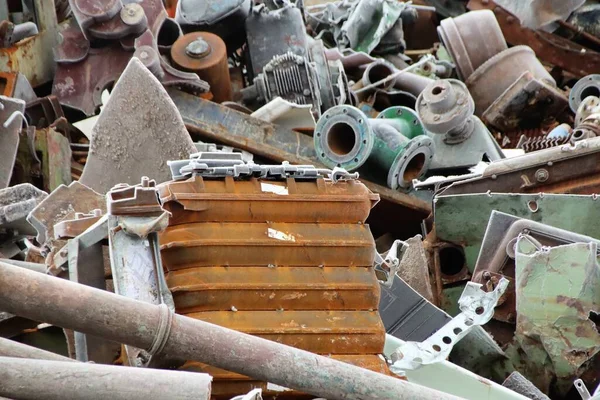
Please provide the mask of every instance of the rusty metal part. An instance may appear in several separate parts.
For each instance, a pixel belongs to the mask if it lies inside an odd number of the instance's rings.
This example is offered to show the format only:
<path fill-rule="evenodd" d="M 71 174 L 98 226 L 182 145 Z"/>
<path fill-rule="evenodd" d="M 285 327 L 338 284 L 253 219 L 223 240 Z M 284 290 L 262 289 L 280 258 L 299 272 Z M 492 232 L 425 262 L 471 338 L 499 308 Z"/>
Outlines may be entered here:
<path fill-rule="evenodd" d="M 65 116 L 59 101 L 55 96 L 49 95 L 51 96 L 42 97 L 33 101 L 26 103 L 25 114 L 29 125 L 38 128 L 46 128 L 60 118 Z"/>
<path fill-rule="evenodd" d="M 63 239 L 74 238 L 80 235 L 94 224 L 102 217 L 103 213 L 102 209 L 95 209 L 88 213 L 81 213 L 79 212 L 75 213 L 75 219 L 64 220 L 59 222 L 54 225 L 54 233 L 55 239 Z"/>
<path fill-rule="evenodd" d="M 262 382 L 243 375 L 227 371 L 204 364 L 196 362 L 187 362 L 181 369 L 188 371 L 206 373 L 213 376 L 212 394 L 216 399 L 228 400 L 238 393 L 244 393 L 256 388 L 261 388 L 263 393 L 264 398 L 290 399 L 312 399 L 313 397 L 295 390 L 283 387 L 266 382 Z M 378 355 L 335 355 L 325 355 L 326 357 L 385 375 L 391 375 L 389 369 L 385 360 Z"/>
<path fill-rule="evenodd" d="M 73 359 L 54 353 L 8 339 L 0 337 L 0 357 L 7 357 L 31 359 L 70 362 L 76 361 Z"/>
<path fill-rule="evenodd" d="M 143 8 L 148 21 L 149 29 L 136 38 L 131 36 L 118 41 L 112 40 L 105 46 L 93 49 L 73 19 L 61 33 L 64 38 L 63 42 L 55 48 L 55 59 L 58 64 L 53 86 L 53 94 L 57 96 L 63 105 L 79 110 L 87 116 L 95 115 L 101 103 L 101 92 L 114 83 L 120 75 L 133 55 L 137 56 L 153 67 L 153 72 L 165 86 L 172 85 L 182 87 L 194 93 L 202 93 L 208 91 L 208 84 L 200 80 L 196 75 L 176 70 L 157 54 L 168 50 L 181 33 L 176 23 L 168 18 L 161 0 L 144 0 L 138 4 Z M 133 53 L 139 48 L 139 52 Z"/>
<path fill-rule="evenodd" d="M 11 289 L 0 291 L 0 308 L 8 311 L 63 327 L 88 332 L 141 348 L 160 346 L 164 352 L 185 359 L 197 360 L 227 370 L 321 397 L 336 399 L 359 397 L 366 400 L 389 398 L 418 400 L 433 399 L 444 400 L 457 399 L 450 395 L 290 347 L 182 316 L 170 314 L 165 308 L 137 301 L 103 291 L 0 263 L 0 286 Z M 315 365 L 319 366 L 318 370 L 327 372 L 315 374 Z M 88 312 L 91 307 L 95 309 L 94 313 Z M 227 357 L 223 357 L 223 351 L 227 351 Z M 54 298 L 49 304 L 47 298 Z"/>
<path fill-rule="evenodd" d="M 64 219 L 73 219 L 76 212 L 81 212 L 96 209 L 106 210 L 105 200 L 104 196 L 96 192 L 83 184 L 79 182 L 74 182 L 68 186 L 61 186 L 55 190 L 31 212 L 27 218 L 28 222 L 34 226 L 38 232 L 37 240 L 41 245 L 48 240 L 54 238 L 54 225 Z"/>
<path fill-rule="evenodd" d="M 176 90 L 170 89 L 169 93 L 191 133 L 198 135 L 210 142 L 222 143 L 243 149 L 261 157 L 278 162 L 287 161 L 294 164 L 322 166 L 317 157 L 310 137 L 248 116 L 225 107 Z M 381 196 L 382 200 L 424 213 L 430 213 L 431 207 L 427 202 L 405 194 L 368 181 L 363 181 L 368 188 Z"/>
<path fill-rule="evenodd" d="M 466 84 L 475 102 L 475 114 L 480 116 L 508 89 L 514 84 L 525 71 L 529 71 L 534 78 L 555 87 L 556 83 L 552 77 L 538 60 L 532 49 L 526 46 L 516 46 L 499 53 L 489 59 L 478 68 L 469 78 L 466 82 Z M 491 86 L 489 82 L 495 82 Z"/>
<path fill-rule="evenodd" d="M 136 184 L 150 170 L 158 182 L 168 181 L 172 175 L 165 161 L 186 158 L 196 150 L 185 128 L 177 110 L 159 82 L 141 62 L 134 58 L 129 63 L 112 92 L 111 96 L 95 126 L 89 155 L 80 182 L 104 194 L 116 184 L 121 183 Z M 152 113 L 153 118 L 147 118 L 147 113 Z M 139 154 L 144 154 L 143 158 L 139 159 Z"/>
<path fill-rule="evenodd" d="M 55 65 L 53 58 L 53 49 L 58 43 L 59 39 L 57 18 L 53 3 L 45 0 L 35 0 L 29 3 L 33 5 L 36 21 L 36 23 L 39 33 L 32 37 L 20 41 L 13 46 L 6 48 L 0 48 L 0 71 L 7 72 L 18 72 L 24 74 L 32 86 L 36 87 L 40 85 L 51 81 L 54 75 Z"/>
<path fill-rule="evenodd" d="M 166 183 L 158 186 L 159 194 L 164 208 L 172 213 L 170 220 L 170 226 L 186 223 L 215 221 L 228 222 L 256 222 L 268 220 L 274 222 L 316 222 L 320 223 L 365 222 L 370 210 L 379 200 L 379 196 L 373 193 L 360 182 L 352 181 L 334 182 L 321 179 L 310 181 L 303 181 L 290 179 L 284 182 L 270 181 L 261 181 L 255 178 L 248 180 L 235 180 L 230 176 L 222 180 L 204 179 L 198 176 L 194 176 L 187 180 Z M 314 207 L 315 201 L 319 204 L 318 208 Z"/>
<path fill-rule="evenodd" d="M 20 140 L 19 135 L 24 117 L 23 113 L 25 109 L 25 102 L 21 100 L 4 96 L 0 96 L 0 149 L 1 153 L 0 162 L 0 188 L 5 188 L 9 185 L 18 150 Z"/>
<path fill-rule="evenodd" d="M 139 3 L 129 3 L 123 5 L 118 14 L 109 20 L 101 22 L 83 30 L 88 36 L 100 39 L 121 39 L 130 36 L 138 36 L 148 28 L 148 20 L 146 16 L 144 8 Z"/>
<path fill-rule="evenodd" d="M 600 75 L 596 74 L 591 74 L 580 79 L 571 89 L 569 96 L 569 105 L 572 111 L 576 113 L 578 111 L 579 107 L 584 100 L 589 96 L 600 97 Z"/>
<path fill-rule="evenodd" d="M 307 351 L 324 354 L 380 354 L 383 350 L 385 335 L 385 329 L 377 311 L 298 311 L 294 310 L 276 311 L 235 311 L 227 310 L 186 314 L 188 317 L 256 336 Z"/>
<path fill-rule="evenodd" d="M 480 176 L 463 180 L 455 183 L 443 190 L 443 195 L 473 193 L 484 193 L 489 191 L 499 193 L 537 193 L 542 192 L 572 194 L 591 194 L 598 193 L 600 185 L 596 177 L 600 166 L 598 162 L 600 155 L 600 138 L 594 138 L 530 153 L 490 164 Z"/>
<path fill-rule="evenodd" d="M 178 399 L 188 399 L 209 400 L 210 396 L 212 379 L 209 375 L 178 371 L 136 368 L 119 366 L 43 360 L 33 360 L 20 358 L 0 357 L 0 377 L 3 383 L 0 389 L 0 395 L 23 399 L 41 399 L 56 400 L 66 398 L 94 399 L 101 398 L 112 398 L 116 400 L 148 400 L 164 398 L 164 388 L 169 387 L 169 398 Z M 60 382 L 56 380 L 57 375 L 61 377 Z"/>
<path fill-rule="evenodd" d="M 467 7 L 471 10 L 478 10 L 487 9 L 493 11 L 505 37 L 507 42 L 513 45 L 528 45 L 542 61 L 556 66 L 581 77 L 587 75 L 597 73 L 600 69 L 600 54 L 559 36 L 540 30 L 533 30 L 522 26 L 516 17 L 496 4 L 491 0 L 470 0 Z"/>
<path fill-rule="evenodd" d="M 576 141 L 595 137 L 600 135 L 600 113 L 595 112 L 587 116 L 576 126 L 571 135 L 571 140 Z M 594 111 L 600 111 L 599 109 Z"/>
<path fill-rule="evenodd" d="M 192 267 L 219 265 L 235 266 L 320 266 L 371 266 L 375 257 L 374 239 L 366 225 L 336 224 L 259 223 L 241 225 L 236 223 L 216 223 L 208 222 L 201 224 L 186 224 L 169 227 L 160 237 L 162 258 L 165 266 L 169 271 Z"/>
<path fill-rule="evenodd" d="M 552 121 L 568 107 L 568 101 L 564 93 L 545 81 L 537 79 L 531 72 L 527 71 L 522 74 L 512 85 L 483 112 L 482 118 L 495 127 L 501 130 L 509 130 L 516 129 L 522 125 L 533 126 L 538 126 L 549 119 Z"/>
<path fill-rule="evenodd" d="M 200 78 L 206 81 L 210 84 L 210 89 L 213 96 L 213 101 L 220 103 L 226 101 L 231 101 L 233 98 L 231 82 L 227 58 L 227 50 L 225 44 L 221 38 L 214 34 L 206 32 L 192 32 L 181 37 L 176 41 L 171 49 L 171 58 L 174 64 L 180 69 L 185 71 L 197 73 Z"/>
<path fill-rule="evenodd" d="M 233 307 L 239 311 L 266 310 L 291 310 L 370 310 L 377 309 L 379 298 L 379 287 L 376 283 L 376 278 L 372 268 L 302 267 L 244 267 L 243 271 L 233 268 L 216 266 L 191 268 L 168 272 L 167 282 L 173 294 L 177 312 L 182 314 L 222 310 L 229 310 Z"/>
<path fill-rule="evenodd" d="M 37 35 L 39 33 L 36 24 L 32 22 L 25 22 L 18 24 L 14 24 L 11 22 L 6 20 L 0 21 L 0 48 L 6 48 L 10 47 L 16 43 L 26 38 Z"/>
<path fill-rule="evenodd" d="M 497 54 L 507 49 L 507 45 L 497 20 L 493 13 L 488 10 L 483 10 L 466 13 L 457 17 L 442 20 L 438 29 L 438 34 L 456 65 L 456 69 L 459 79 L 466 80 L 485 62 Z"/>
<path fill-rule="evenodd" d="M 0 95 L 6 96 L 8 97 L 12 97 L 16 84 L 18 74 L 15 72 L 0 72 Z"/>
<path fill-rule="evenodd" d="M 583 122 L 583 120 L 592 114 L 596 113 L 600 111 L 600 98 L 595 96 L 588 96 L 582 101 L 577 109 L 575 116 L 574 125 L 576 127 Z"/>

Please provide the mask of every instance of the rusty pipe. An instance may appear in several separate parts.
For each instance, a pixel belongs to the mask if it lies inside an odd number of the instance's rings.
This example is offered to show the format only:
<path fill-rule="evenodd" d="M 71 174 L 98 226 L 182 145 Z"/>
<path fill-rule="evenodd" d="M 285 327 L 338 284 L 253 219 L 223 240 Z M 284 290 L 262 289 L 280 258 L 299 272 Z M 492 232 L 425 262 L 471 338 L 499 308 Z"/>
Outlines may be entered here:
<path fill-rule="evenodd" d="M 220 368 L 332 400 L 341 399 L 377 400 L 390 398 L 418 400 L 432 399 L 449 400 L 457 397 L 291 347 L 183 316 L 171 314 L 167 307 L 152 305 L 47 275 L 36 273 L 0 262 L 0 309 L 35 320 L 48 322 L 61 327 L 92 334 L 114 341 L 157 352 L 161 351 L 173 357 L 201 362 Z"/>
<path fill-rule="evenodd" d="M 113 400 L 137 400 L 181 399 L 210 400 L 212 376 L 191 372 L 162 370 L 108 365 L 4 357 L 0 357 L 0 395 L 23 400 L 61 400 L 66 399 L 97 400 L 109 398 Z M 164 391 L 168 389 L 168 396 Z"/>
<path fill-rule="evenodd" d="M 70 358 L 31 346 L 27 345 L 8 339 L 0 337 L 0 357 L 8 357 L 19 358 L 34 359 L 56 361 L 76 361 Z"/>

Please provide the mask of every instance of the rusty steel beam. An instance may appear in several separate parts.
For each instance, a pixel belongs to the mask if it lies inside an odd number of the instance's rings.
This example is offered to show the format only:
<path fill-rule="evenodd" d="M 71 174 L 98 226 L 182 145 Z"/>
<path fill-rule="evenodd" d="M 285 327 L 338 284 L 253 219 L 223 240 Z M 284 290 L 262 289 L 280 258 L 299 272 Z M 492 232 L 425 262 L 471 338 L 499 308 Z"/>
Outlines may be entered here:
<path fill-rule="evenodd" d="M 31 346 L 27 345 L 9 339 L 1 338 L 0 336 L 0 358 L 7 357 L 33 359 L 44 360 L 69 362 L 74 360 L 67 357 Z"/>
<path fill-rule="evenodd" d="M 209 142 L 221 143 L 248 151 L 258 156 L 277 162 L 289 161 L 294 164 L 311 164 L 322 168 L 326 168 L 319 160 L 315 152 L 312 137 L 252 117 L 216 103 L 188 94 L 176 89 L 169 88 L 167 91 L 178 109 L 189 132 L 196 135 Z M 365 180 L 361 179 L 368 188 L 380 195 L 382 199 L 421 213 L 427 214 L 431 213 L 431 205 L 425 201 Z"/>
<path fill-rule="evenodd" d="M 101 336 L 114 341 L 171 355 L 180 359 L 195 360 L 220 368 L 332 400 L 341 399 L 379 400 L 392 398 L 400 400 L 453 399 L 457 397 L 337 361 L 318 355 L 207 323 L 171 313 L 167 307 L 141 302 L 82 285 L 0 263 L 0 309 L 36 320 L 45 321 L 61 327 Z M 177 386 L 170 382 L 169 387 Z"/>
<path fill-rule="evenodd" d="M 97 400 L 109 398 L 115 400 L 130 400 L 177 399 L 210 400 L 212 377 L 207 374 L 179 371 L 174 371 L 83 363 L 4 357 L 0 357 L 0 396 L 26 400 L 60 400 L 64 399 Z M 164 393 L 168 387 L 168 396 Z"/>
<path fill-rule="evenodd" d="M 539 30 L 533 30 L 521 25 L 518 18 L 490 0 L 470 0 L 467 6 L 470 11 L 487 9 L 493 11 L 503 32 L 506 41 L 512 45 L 526 45 L 532 48 L 540 60 L 561 68 L 578 76 L 584 76 L 597 73 L 600 69 L 600 54 L 559 36 Z"/>

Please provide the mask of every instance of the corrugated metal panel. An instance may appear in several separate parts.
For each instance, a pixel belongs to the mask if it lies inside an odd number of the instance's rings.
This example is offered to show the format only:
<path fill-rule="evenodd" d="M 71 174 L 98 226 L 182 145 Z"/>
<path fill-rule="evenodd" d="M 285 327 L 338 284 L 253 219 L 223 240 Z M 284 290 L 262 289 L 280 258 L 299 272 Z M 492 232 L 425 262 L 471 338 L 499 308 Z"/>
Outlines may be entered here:
<path fill-rule="evenodd" d="M 264 338 L 298 348 L 316 353 L 329 354 L 377 354 L 382 353 L 385 339 L 385 329 L 377 311 L 318 311 L 218 311 L 186 314 L 186 316 Z"/>
<path fill-rule="evenodd" d="M 305 395 L 294 390 L 289 390 L 264 382 L 257 381 L 245 376 L 220 369 L 204 364 L 196 362 L 187 362 L 181 369 L 188 371 L 195 372 L 207 373 L 213 376 L 212 395 L 214 399 L 229 399 L 235 395 L 241 393 L 246 393 L 255 388 L 263 388 L 263 398 L 267 399 L 276 397 L 278 399 L 286 398 L 301 399 L 313 399 L 315 396 Z M 378 355 L 333 355 L 331 358 L 387 375 L 391 374 L 384 359 Z"/>
<path fill-rule="evenodd" d="M 267 265 L 304 266 L 371 266 L 375 256 L 374 240 L 367 225 L 359 224 L 309 224 L 287 223 L 200 223 L 179 225 L 170 227 L 160 236 L 161 250 L 164 265 L 169 271 L 192 267 L 226 265 L 230 266 Z"/>
<path fill-rule="evenodd" d="M 233 307 L 239 311 L 252 310 L 312 310 L 316 309 L 335 310 L 377 310 L 380 292 L 373 269 L 369 267 L 282 267 L 272 268 L 260 267 L 231 268 L 227 267 L 201 267 L 169 272 L 167 276 L 167 282 L 173 294 L 177 312 L 184 313 L 203 311 L 229 310 Z"/>
<path fill-rule="evenodd" d="M 272 181 L 255 179 L 236 181 L 230 177 L 220 180 L 205 180 L 201 177 L 194 177 L 184 181 L 167 183 L 159 186 L 160 196 L 165 208 L 173 213 L 170 224 L 176 225 L 194 222 L 262 222 L 266 221 L 281 222 L 332 223 L 353 223 L 364 222 L 368 216 L 371 208 L 379 201 L 379 195 L 372 193 L 363 183 L 352 181 L 335 183 L 321 179 L 310 181 L 297 181 L 293 179 L 282 181 Z"/>

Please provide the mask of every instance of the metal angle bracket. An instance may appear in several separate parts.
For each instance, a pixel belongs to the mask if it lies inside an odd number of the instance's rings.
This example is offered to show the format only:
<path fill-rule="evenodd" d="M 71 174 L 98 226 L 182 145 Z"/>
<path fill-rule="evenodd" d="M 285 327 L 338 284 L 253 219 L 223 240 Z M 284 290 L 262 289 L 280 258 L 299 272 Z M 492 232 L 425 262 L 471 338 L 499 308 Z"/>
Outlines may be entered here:
<path fill-rule="evenodd" d="M 496 305 L 509 284 L 509 280 L 501 279 L 493 292 L 483 292 L 482 285 L 471 282 L 467 283 L 458 303 L 462 312 L 450 321 L 446 325 L 426 340 L 420 343 L 416 342 L 406 342 L 392 353 L 390 369 L 394 374 L 404 375 L 404 371 L 417 369 L 424 365 L 432 364 L 445 360 L 451 351 L 455 343 L 461 340 L 474 326 L 483 325 L 491 319 Z"/>
<path fill-rule="evenodd" d="M 409 246 L 406 242 L 399 240 L 395 240 L 387 253 L 381 254 L 376 254 L 374 265 L 375 272 L 380 284 L 388 288 L 392 287 L 394 280 L 399 269 L 401 260 Z"/>
<path fill-rule="evenodd" d="M 582 379 L 578 379 L 574 381 L 574 385 L 576 389 L 580 395 L 582 399 L 583 400 L 599 400 L 600 398 L 600 386 L 597 387 L 593 394 L 590 394 Z"/>

